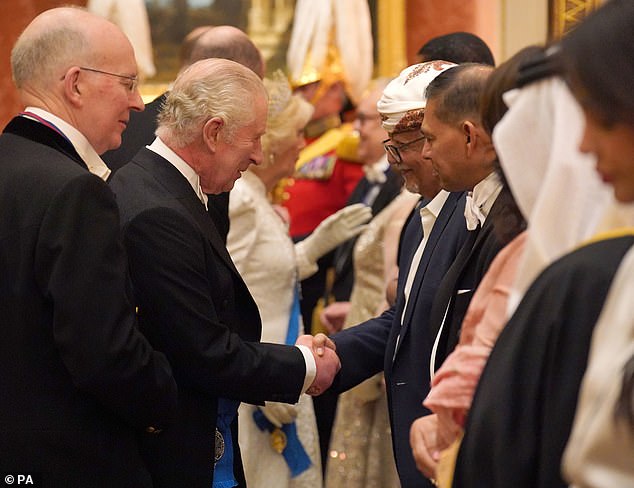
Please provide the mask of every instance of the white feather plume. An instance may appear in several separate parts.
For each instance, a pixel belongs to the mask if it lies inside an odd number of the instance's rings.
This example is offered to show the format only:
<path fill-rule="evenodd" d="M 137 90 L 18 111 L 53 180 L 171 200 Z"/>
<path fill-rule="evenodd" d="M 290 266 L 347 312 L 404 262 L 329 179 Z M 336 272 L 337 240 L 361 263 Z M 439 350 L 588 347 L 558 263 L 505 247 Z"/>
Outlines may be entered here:
<path fill-rule="evenodd" d="M 320 71 L 326 58 L 331 32 L 334 26 L 335 44 L 341 57 L 347 89 L 353 101 L 358 101 L 366 88 L 372 76 L 373 66 L 373 48 L 370 13 L 367 0 L 297 0 L 293 28 L 287 56 L 287 65 L 292 79 L 300 79 L 308 53 L 316 69 Z"/>

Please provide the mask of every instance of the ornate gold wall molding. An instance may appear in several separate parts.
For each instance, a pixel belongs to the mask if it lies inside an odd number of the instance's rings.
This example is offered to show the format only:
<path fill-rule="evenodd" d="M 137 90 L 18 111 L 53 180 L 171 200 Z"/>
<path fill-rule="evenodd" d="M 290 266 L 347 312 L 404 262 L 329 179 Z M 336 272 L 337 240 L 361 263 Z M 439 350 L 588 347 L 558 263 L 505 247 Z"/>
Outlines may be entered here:
<path fill-rule="evenodd" d="M 550 16 L 549 39 L 558 39 L 569 31 L 590 13 L 604 3 L 604 0 L 550 0 Z"/>
<path fill-rule="evenodd" d="M 374 40 L 377 45 L 378 61 L 374 73 L 378 76 L 395 77 L 407 66 L 406 45 L 406 24 L 405 20 L 406 4 L 406 0 L 377 0 L 377 20 L 378 38 Z"/>
<path fill-rule="evenodd" d="M 251 0 L 251 4 L 248 13 L 248 23 L 247 32 L 253 41 L 260 49 L 264 57 L 267 61 L 276 53 L 284 35 L 287 31 L 293 19 L 295 0 Z"/>

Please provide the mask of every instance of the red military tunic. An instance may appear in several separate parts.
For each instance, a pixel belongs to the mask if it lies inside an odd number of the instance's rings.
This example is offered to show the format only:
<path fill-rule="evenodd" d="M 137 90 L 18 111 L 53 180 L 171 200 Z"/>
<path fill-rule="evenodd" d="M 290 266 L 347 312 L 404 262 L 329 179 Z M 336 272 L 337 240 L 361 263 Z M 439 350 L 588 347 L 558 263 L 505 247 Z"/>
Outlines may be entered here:
<path fill-rule="evenodd" d="M 290 235 L 294 238 L 305 236 L 313 231 L 321 221 L 345 206 L 353 190 L 363 175 L 363 164 L 350 158 L 356 151 L 350 151 L 351 140 L 354 140 L 351 126 L 346 125 L 326 131 L 320 137 L 308 141 L 308 145 L 302 151 L 298 160 L 296 172 L 293 178 L 294 182 L 284 190 L 288 197 L 283 203 L 290 215 Z M 343 158 L 344 153 L 349 159 Z"/>

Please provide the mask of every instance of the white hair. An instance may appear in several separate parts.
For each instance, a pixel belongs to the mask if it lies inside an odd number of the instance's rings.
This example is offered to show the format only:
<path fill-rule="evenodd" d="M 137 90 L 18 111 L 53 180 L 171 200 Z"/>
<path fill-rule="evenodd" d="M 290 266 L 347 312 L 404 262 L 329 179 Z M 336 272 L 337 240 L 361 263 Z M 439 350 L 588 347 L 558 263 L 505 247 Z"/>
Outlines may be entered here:
<path fill-rule="evenodd" d="M 217 117 L 223 120 L 226 129 L 223 133 L 226 140 L 230 140 L 238 129 L 254 121 L 255 115 L 253 108 L 258 97 L 266 97 L 264 86 L 259 77 L 249 69 L 235 62 L 223 59 L 207 59 L 195 63 L 179 75 L 167 97 L 159 113 L 157 135 L 178 147 L 185 147 L 199 137 L 202 127 L 209 118 Z"/>

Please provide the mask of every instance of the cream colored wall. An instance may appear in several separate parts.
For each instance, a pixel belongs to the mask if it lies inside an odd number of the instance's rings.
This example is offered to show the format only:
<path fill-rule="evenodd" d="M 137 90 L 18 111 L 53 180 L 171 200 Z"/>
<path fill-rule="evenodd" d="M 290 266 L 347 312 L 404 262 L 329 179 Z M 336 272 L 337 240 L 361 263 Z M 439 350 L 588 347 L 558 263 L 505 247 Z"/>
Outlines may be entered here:
<path fill-rule="evenodd" d="M 498 40 L 496 61 L 500 63 L 507 59 L 523 47 L 533 44 L 545 44 L 548 34 L 549 11 L 548 0 L 496 0 L 498 4 L 499 14 Z"/>

